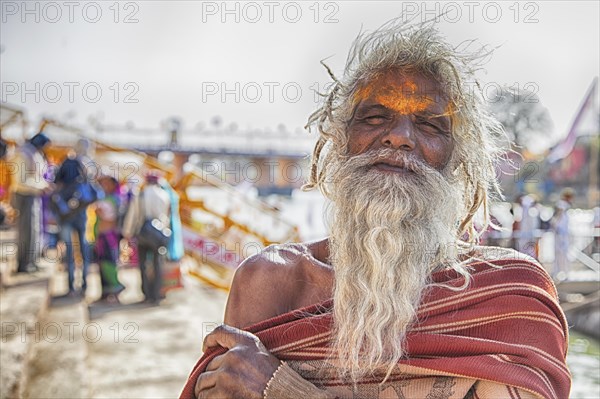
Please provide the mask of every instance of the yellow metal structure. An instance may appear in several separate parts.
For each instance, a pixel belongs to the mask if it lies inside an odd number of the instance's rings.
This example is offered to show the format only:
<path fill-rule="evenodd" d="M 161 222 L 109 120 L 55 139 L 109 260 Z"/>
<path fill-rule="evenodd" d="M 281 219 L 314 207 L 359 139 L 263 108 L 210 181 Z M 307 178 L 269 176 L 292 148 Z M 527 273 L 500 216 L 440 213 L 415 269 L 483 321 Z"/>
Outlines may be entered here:
<path fill-rule="evenodd" d="M 188 271 L 190 275 L 211 286 L 225 290 L 228 290 L 235 269 L 241 260 L 272 244 L 299 240 L 298 228 L 282 219 L 278 210 L 260 200 L 250 198 L 212 176 L 204 173 L 200 170 L 194 169 L 184 175 L 174 187 L 180 196 L 180 211 L 184 234 L 184 246 L 187 254 L 196 260 L 198 266 Z"/>

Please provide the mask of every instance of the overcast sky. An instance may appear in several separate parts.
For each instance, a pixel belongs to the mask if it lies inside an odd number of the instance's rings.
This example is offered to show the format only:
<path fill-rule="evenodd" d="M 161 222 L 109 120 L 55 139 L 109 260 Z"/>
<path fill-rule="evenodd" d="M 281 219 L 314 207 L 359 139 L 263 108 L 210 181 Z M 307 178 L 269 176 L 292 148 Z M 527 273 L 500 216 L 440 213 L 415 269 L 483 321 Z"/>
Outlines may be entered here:
<path fill-rule="evenodd" d="M 508 84 L 536 91 L 554 120 L 556 136 L 564 135 L 575 112 L 593 78 L 599 74 L 599 2 L 546 1 L 540 2 L 455 2 L 447 3 L 350 1 L 346 2 L 224 2 L 169 1 L 27 2 L 2 0 L 1 4 L 0 55 L 0 78 L 2 85 L 2 100 L 25 108 L 33 121 L 44 113 L 74 124 L 85 124 L 91 114 L 108 124 L 124 124 L 129 121 L 137 127 L 157 128 L 169 116 L 180 116 L 189 130 L 199 123 L 207 125 L 218 114 L 225 124 L 235 123 L 241 128 L 275 128 L 282 123 L 291 131 L 303 125 L 317 103 L 312 89 L 321 88 L 330 80 L 318 61 L 325 58 L 336 74 L 341 74 L 349 45 L 360 30 L 372 30 L 393 17 L 408 16 L 424 10 L 416 19 L 430 17 L 437 12 L 448 12 L 439 22 L 439 28 L 452 44 L 472 39 L 498 48 L 479 78 L 488 86 Z"/>

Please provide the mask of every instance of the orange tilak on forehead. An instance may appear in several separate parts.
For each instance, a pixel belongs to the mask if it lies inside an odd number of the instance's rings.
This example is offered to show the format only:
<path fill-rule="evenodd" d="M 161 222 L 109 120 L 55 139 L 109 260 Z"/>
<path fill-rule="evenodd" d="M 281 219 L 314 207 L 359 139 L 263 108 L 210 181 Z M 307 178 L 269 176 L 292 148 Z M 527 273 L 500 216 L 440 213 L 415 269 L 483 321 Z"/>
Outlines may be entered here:
<path fill-rule="evenodd" d="M 422 87 L 420 91 L 418 85 L 412 80 L 408 79 L 399 85 L 386 82 L 384 78 L 380 78 L 366 84 L 358 89 L 355 94 L 354 99 L 355 105 L 359 102 L 370 98 L 389 109 L 405 115 L 424 111 L 435 101 L 423 93 Z"/>

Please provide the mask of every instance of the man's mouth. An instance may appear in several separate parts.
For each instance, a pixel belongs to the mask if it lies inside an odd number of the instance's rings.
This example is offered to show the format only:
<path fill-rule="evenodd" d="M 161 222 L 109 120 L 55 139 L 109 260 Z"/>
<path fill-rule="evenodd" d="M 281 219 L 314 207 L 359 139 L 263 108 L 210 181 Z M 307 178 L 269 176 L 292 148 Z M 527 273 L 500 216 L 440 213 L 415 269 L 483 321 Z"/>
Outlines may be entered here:
<path fill-rule="evenodd" d="M 374 164 L 373 163 L 372 167 L 381 172 L 386 173 L 393 173 L 402 174 L 413 173 L 409 169 L 405 168 L 403 164 L 395 164 L 384 162 L 378 162 Z"/>

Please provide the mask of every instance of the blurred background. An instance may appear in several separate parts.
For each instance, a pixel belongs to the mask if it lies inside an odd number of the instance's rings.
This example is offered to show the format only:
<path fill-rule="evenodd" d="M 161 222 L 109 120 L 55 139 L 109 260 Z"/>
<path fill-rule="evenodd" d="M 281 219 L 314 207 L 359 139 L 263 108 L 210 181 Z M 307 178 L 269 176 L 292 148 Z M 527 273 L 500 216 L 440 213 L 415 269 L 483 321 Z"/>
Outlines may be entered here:
<path fill-rule="evenodd" d="M 372 30 L 394 17 L 422 21 L 435 18 L 442 34 L 455 46 L 472 39 L 495 50 L 477 73 L 487 102 L 513 142 L 497 169 L 505 197 L 491 205 L 492 221 L 501 228 L 484 231 L 484 244 L 511 247 L 538 258 L 555 280 L 571 329 L 568 363 L 573 375 L 572 398 L 600 398 L 600 243 L 599 172 L 600 120 L 598 92 L 599 58 L 599 2 L 469 2 L 325 1 L 319 2 L 83 1 L 61 2 L 1 0 L 0 5 L 0 133 L 2 141 L 0 167 L 2 322 L 1 397 L 176 397 L 200 354 L 203 336 L 221 322 L 230 278 L 239 261 L 272 243 L 323 238 L 328 233 L 324 220 L 325 201 L 319 192 L 301 192 L 316 134 L 302 128 L 332 81 L 319 61 L 323 60 L 337 76 L 342 75 L 348 49 L 360 31 Z M 161 269 L 160 297 L 150 302 L 142 283 L 136 239 L 121 237 L 134 196 L 152 184 L 154 175 L 167 195 L 180 198 L 178 213 L 168 215 L 172 234 Z M 61 169 L 70 158 L 84 166 L 75 194 L 64 194 Z M 21 266 L 18 236 L 28 230 L 31 261 Z M 110 246 L 114 259 L 103 259 L 98 250 L 108 232 L 118 232 Z M 10 194 L 21 190 L 32 202 L 26 208 Z M 69 220 L 60 209 L 61 202 L 76 216 Z M 40 132 L 51 141 L 46 145 L 36 145 Z M 81 235 L 70 235 L 78 219 Z M 95 191 L 87 201 L 85 189 Z M 69 284 L 69 267 L 75 280 Z"/>

